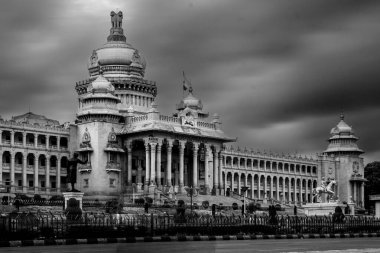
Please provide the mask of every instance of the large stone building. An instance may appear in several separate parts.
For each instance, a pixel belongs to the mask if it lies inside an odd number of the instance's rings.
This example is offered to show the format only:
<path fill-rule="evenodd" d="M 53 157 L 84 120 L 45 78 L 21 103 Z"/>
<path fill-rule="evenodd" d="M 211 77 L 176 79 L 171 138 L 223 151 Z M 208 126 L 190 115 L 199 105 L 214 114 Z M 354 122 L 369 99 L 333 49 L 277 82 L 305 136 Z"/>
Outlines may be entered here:
<path fill-rule="evenodd" d="M 0 181 L 6 191 L 2 195 L 20 193 L 32 195 L 37 193 L 46 196 L 56 194 L 66 189 L 62 184 L 66 171 L 66 163 L 70 152 L 79 151 L 81 159 L 88 160 L 87 164 L 80 165 L 78 169 L 78 188 L 85 193 L 86 198 L 112 198 L 134 192 L 148 194 L 157 191 L 183 193 L 186 186 L 198 187 L 202 194 L 228 194 L 234 192 L 240 193 L 242 186 L 248 186 L 248 197 L 256 199 L 273 199 L 285 202 L 312 202 L 312 191 L 323 176 L 328 180 L 334 178 L 337 182 L 335 189 L 341 201 L 349 201 L 351 198 L 358 203 L 363 203 L 363 159 L 359 157 L 362 152 L 356 145 L 357 138 L 353 134 L 352 128 L 347 125 L 342 117 L 337 126 L 332 129 L 328 148 L 314 159 L 310 158 L 228 148 L 226 144 L 237 140 L 226 135 L 221 129 L 221 122 L 217 114 L 210 115 L 203 111 L 203 106 L 200 100 L 194 96 L 191 85 L 187 83 L 187 96 L 180 100 L 173 115 L 162 115 L 154 101 L 157 93 L 156 83 L 144 79 L 146 64 L 139 51 L 127 43 L 122 27 L 122 13 L 111 12 L 111 28 L 105 44 L 92 52 L 88 63 L 89 79 L 78 82 L 75 87 L 79 103 L 75 123 L 62 125 L 55 121 L 30 113 L 16 117 L 9 121 L 0 120 L 1 143 Z"/>

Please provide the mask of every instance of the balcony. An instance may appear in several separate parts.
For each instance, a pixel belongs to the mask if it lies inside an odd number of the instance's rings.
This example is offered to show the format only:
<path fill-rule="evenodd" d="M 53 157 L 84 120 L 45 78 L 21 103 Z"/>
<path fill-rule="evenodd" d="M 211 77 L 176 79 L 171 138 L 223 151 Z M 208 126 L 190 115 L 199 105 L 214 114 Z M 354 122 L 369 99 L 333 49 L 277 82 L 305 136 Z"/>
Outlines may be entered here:
<path fill-rule="evenodd" d="M 27 165 L 27 173 L 33 174 L 34 170 L 34 165 Z"/>
<path fill-rule="evenodd" d="M 91 163 L 86 163 L 88 164 L 78 164 L 78 171 L 81 173 L 89 173 L 93 170 L 92 169 Z"/>
<path fill-rule="evenodd" d="M 107 173 L 112 172 L 119 172 L 121 171 L 121 167 L 120 163 L 116 162 L 107 162 L 106 169 L 106 171 Z"/>
<path fill-rule="evenodd" d="M 2 144 L 6 145 L 10 145 L 11 143 L 11 141 L 9 140 L 4 140 L 3 138 L 2 143 Z"/>
<path fill-rule="evenodd" d="M 57 149 L 59 148 L 55 145 L 51 145 L 50 147 L 49 145 L 49 149 Z"/>
<path fill-rule="evenodd" d="M 15 141 L 14 144 L 16 146 L 23 146 L 23 142 Z"/>

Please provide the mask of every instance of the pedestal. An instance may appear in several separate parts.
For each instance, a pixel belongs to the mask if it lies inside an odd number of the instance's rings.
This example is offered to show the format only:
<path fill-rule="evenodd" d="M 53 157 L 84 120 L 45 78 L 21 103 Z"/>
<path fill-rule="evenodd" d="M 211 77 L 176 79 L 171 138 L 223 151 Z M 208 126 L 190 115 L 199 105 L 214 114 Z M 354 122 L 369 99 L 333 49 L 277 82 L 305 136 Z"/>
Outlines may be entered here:
<path fill-rule="evenodd" d="M 305 211 L 305 215 L 310 216 L 319 215 L 323 216 L 324 215 L 329 215 L 334 213 L 337 206 L 340 206 L 344 211 L 344 206 L 343 204 L 335 203 L 310 203 L 301 206 L 303 207 Z"/>
<path fill-rule="evenodd" d="M 369 200 L 371 201 L 375 201 L 375 216 L 376 218 L 380 218 L 380 195 L 369 195 Z"/>
<path fill-rule="evenodd" d="M 81 210 L 82 208 L 83 197 L 84 193 L 82 192 L 63 192 L 64 200 L 64 209 L 66 209 L 67 208 L 69 199 L 73 198 L 79 201 L 79 206 Z"/>

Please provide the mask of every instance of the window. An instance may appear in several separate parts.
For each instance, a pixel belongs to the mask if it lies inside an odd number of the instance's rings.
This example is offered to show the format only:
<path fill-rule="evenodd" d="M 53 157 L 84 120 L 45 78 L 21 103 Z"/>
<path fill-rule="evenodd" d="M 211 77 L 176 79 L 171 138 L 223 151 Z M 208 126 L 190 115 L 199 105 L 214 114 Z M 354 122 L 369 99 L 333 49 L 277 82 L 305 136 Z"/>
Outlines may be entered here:
<path fill-rule="evenodd" d="M 45 185 L 45 181 L 41 181 L 41 187 L 43 188 L 47 187 Z"/>
<path fill-rule="evenodd" d="M 110 179 L 110 187 L 116 187 L 115 182 L 117 180 L 114 179 Z"/>
<path fill-rule="evenodd" d="M 51 188 L 56 188 L 56 182 L 51 182 Z"/>
<path fill-rule="evenodd" d="M 83 182 L 83 186 L 84 188 L 88 188 L 89 186 L 89 179 L 84 179 Z"/>
<path fill-rule="evenodd" d="M 109 155 L 109 162 L 112 163 L 116 163 L 117 161 L 117 155 L 114 153 L 110 152 Z"/>
<path fill-rule="evenodd" d="M 33 180 L 29 180 L 29 187 L 33 187 L 34 185 L 34 181 Z"/>
<path fill-rule="evenodd" d="M 22 186 L 22 180 L 18 180 L 18 186 Z"/>

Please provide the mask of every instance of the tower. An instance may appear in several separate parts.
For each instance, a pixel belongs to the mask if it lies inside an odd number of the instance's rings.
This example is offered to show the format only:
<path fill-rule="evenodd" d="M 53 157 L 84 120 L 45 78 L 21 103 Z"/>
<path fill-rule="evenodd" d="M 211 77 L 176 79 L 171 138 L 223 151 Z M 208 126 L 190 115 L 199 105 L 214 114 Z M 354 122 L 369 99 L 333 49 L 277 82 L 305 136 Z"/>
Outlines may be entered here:
<path fill-rule="evenodd" d="M 353 129 L 344 121 L 344 115 L 341 115 L 339 123 L 331 130 L 329 139 L 328 140 L 329 144 L 326 150 L 323 152 L 321 168 L 321 176 L 326 179 L 335 178 L 337 182 L 337 187 L 335 191 L 341 201 L 349 202 L 354 201 L 357 206 L 364 206 L 364 167 L 363 158 L 359 156 L 364 152 L 357 145 L 358 138 L 354 134 Z"/>

